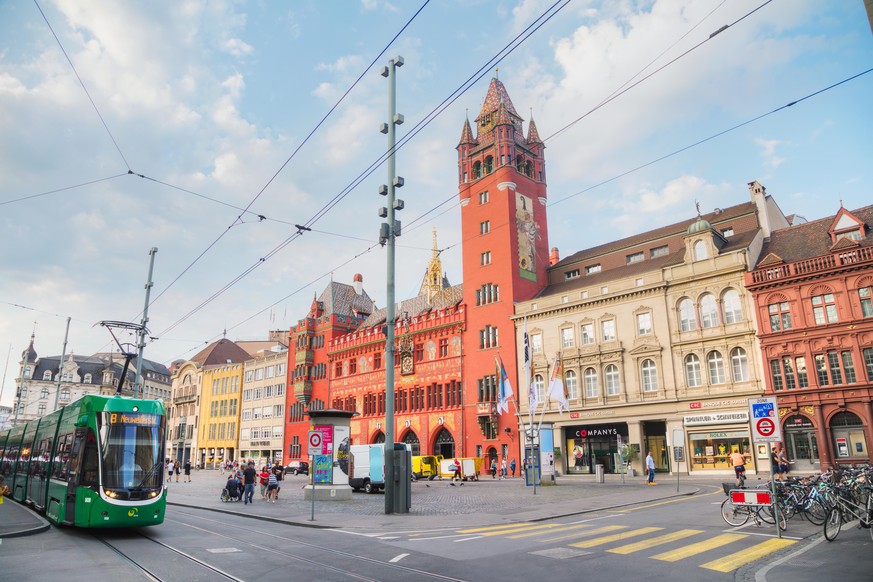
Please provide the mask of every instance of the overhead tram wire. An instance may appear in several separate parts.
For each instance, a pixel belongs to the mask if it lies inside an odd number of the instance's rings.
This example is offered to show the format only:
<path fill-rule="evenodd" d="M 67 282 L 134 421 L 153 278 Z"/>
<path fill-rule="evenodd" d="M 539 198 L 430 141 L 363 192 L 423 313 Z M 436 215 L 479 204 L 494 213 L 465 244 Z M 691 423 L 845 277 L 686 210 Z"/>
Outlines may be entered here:
<path fill-rule="evenodd" d="M 310 226 L 319 220 L 341 201 L 362 182 L 379 168 L 392 155 L 404 147 L 407 143 L 441 114 L 462 95 L 466 93 L 470 88 L 490 71 L 492 66 L 500 63 L 542 26 L 561 11 L 571 0 L 558 0 L 550 6 L 536 19 L 508 43 L 493 57 L 475 72 L 438 105 L 434 108 L 405 135 L 398 139 L 394 149 L 386 151 L 327 203 L 305 226 Z"/>
<path fill-rule="evenodd" d="M 247 212 L 251 207 L 311 138 L 375 64 L 387 51 L 390 47 L 427 5 L 431 0 L 425 0 L 421 6 L 361 73 L 358 77 L 321 119 L 279 168 L 249 202 L 244 209 L 243 213 Z M 150 305 L 154 304 L 162 296 L 212 248 L 226 235 L 229 230 L 241 220 L 242 213 L 211 243 L 165 288 L 151 300 Z"/>
<path fill-rule="evenodd" d="M 597 183 L 580 191 L 549 203 L 549 207 L 553 206 L 623 177 L 707 142 L 783 110 L 865 75 L 873 72 L 873 68 L 870 68 L 805 96 L 738 124 L 702 139 L 641 165 L 635 167 L 610 178 Z"/>
<path fill-rule="evenodd" d="M 10 204 L 49 195 L 90 185 L 105 181 L 112 180 L 129 174 L 126 172 L 124 173 L 97 179 L 73 185 L 46 191 L 36 194 L 29 195 L 21 197 L 0 202 L 0 206 Z"/>
<path fill-rule="evenodd" d="M 549 204 L 550 207 L 620 178 L 638 170 L 673 156 L 730 132 L 800 103 L 872 72 L 873 68 L 870 68 L 819 90 L 813 92 L 764 114 L 760 115 L 684 147 L 656 159 L 591 186 L 579 192 L 557 200 Z M 466 241 L 478 237 L 478 235 L 474 235 L 439 250 L 443 252 L 461 244 Z M 492 231 L 504 227 L 510 226 L 511 221 L 492 226 Z M 417 221 L 435 209 L 431 209 L 417 218 L 413 222 Z M 331 269 L 329 273 L 345 265 L 353 259 Z M 272 307 L 291 296 L 290 295 L 269 306 Z M 368 252 L 375 247 L 370 247 L 364 252 Z M 437 208 L 448 201 L 443 201 Z M 360 253 L 356 257 L 365 253 Z"/>
<path fill-rule="evenodd" d="M 58 37 L 37 0 L 33 1 L 42 16 L 45 22 L 55 39 L 59 47 L 66 59 L 84 91 L 97 115 L 128 170 L 130 172 L 131 168 L 118 143 L 107 124 L 76 68 Z"/>
<path fill-rule="evenodd" d="M 705 39 L 682 53 L 637 81 L 624 88 L 614 93 L 609 97 L 605 99 L 578 118 L 563 127 L 544 139 L 544 143 L 556 138 L 579 122 L 604 106 L 652 77 L 710 41 L 723 32 L 749 17 L 773 1 L 774 0 L 766 0 L 766 1 L 733 22 L 720 28 L 711 34 Z"/>
<path fill-rule="evenodd" d="M 490 65 L 499 63 L 515 50 L 522 43 L 573 0 L 559 0 L 552 5 L 531 24 L 466 81 L 450 97 L 446 99 L 413 128 L 414 132 L 411 132 L 401 140 L 395 151 L 430 123 L 490 70 Z M 186 320 L 203 308 L 286 246 L 301 236 L 303 232 L 322 217 L 385 161 L 392 152 L 388 151 L 381 156 L 308 221 L 294 233 L 267 254 L 206 300 L 185 315 L 182 319 Z M 162 295 L 213 246 L 220 240 L 220 236 L 157 296 L 152 303 Z M 163 334 L 177 326 L 183 321 L 176 321 Z M 562 4 L 555 11 L 549 14 L 558 4 Z M 235 222 L 226 229 L 233 228 Z"/>

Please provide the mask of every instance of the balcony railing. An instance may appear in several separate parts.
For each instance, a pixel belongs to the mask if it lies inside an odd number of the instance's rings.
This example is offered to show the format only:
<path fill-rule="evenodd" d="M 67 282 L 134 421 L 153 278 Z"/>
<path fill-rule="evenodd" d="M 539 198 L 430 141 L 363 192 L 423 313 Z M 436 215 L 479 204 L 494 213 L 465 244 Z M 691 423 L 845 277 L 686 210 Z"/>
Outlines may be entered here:
<path fill-rule="evenodd" d="M 860 247 L 831 255 L 821 256 L 776 266 L 757 269 L 751 273 L 752 283 L 763 283 L 795 276 L 812 274 L 829 270 L 842 266 L 850 265 L 873 261 L 873 247 Z"/>

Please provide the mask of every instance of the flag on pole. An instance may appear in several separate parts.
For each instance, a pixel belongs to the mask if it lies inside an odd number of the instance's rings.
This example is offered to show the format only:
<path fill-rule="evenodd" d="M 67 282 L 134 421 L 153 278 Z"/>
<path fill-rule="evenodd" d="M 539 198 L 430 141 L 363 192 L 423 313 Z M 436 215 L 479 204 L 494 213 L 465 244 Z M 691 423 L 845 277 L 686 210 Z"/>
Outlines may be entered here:
<path fill-rule="evenodd" d="M 523 345 L 523 367 L 525 375 L 525 380 L 528 385 L 530 410 L 532 414 L 535 411 L 539 403 L 536 385 L 532 382 L 531 369 L 531 363 L 529 339 L 525 318 L 524 324 Z"/>
<path fill-rule="evenodd" d="M 495 358 L 498 383 L 498 392 L 497 413 L 509 412 L 509 400 L 513 395 L 513 390 L 501 358 L 497 355 Z"/>
<path fill-rule="evenodd" d="M 555 357 L 555 362 L 553 367 L 549 385 L 548 394 L 549 398 L 557 401 L 559 414 L 565 410 L 569 411 L 569 404 L 565 390 L 563 379 L 563 368 L 560 353 Z"/>

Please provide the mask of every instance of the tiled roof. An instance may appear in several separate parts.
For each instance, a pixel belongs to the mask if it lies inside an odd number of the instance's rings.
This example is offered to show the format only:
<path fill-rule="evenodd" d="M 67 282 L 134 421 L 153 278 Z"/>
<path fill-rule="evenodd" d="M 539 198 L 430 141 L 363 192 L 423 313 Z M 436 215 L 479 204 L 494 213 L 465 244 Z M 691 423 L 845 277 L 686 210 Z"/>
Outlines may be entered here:
<path fill-rule="evenodd" d="M 323 305 L 324 311 L 323 315 L 327 316 L 333 314 L 347 316 L 351 317 L 357 314 L 370 314 L 373 310 L 373 301 L 363 289 L 359 296 L 352 285 L 331 281 L 319 297 L 318 300 Z"/>
<path fill-rule="evenodd" d="M 683 246 L 679 251 L 653 258 L 647 258 L 642 261 L 603 271 L 552 284 L 541 291 L 537 296 L 549 296 L 587 288 L 595 288 L 614 280 L 634 277 L 655 270 L 682 264 L 685 260 L 685 250 Z M 749 247 L 759 230 L 739 233 L 727 238 L 727 242 L 720 250 L 721 254 Z"/>
<path fill-rule="evenodd" d="M 202 366 L 219 365 L 230 363 L 242 363 L 251 358 L 250 354 L 230 340 L 224 338 L 211 344 L 190 359 L 194 361 Z"/>
<path fill-rule="evenodd" d="M 762 265 L 765 258 L 770 254 L 776 255 L 788 263 L 829 254 L 834 244 L 829 233 L 830 228 L 836 215 L 832 215 L 821 219 L 800 224 L 774 231 L 764 245 L 761 254 L 762 259 L 757 266 Z M 866 225 L 866 236 L 856 244 L 863 247 L 873 246 L 873 233 L 869 230 L 873 224 L 873 204 L 850 212 Z"/>
<path fill-rule="evenodd" d="M 463 299 L 463 285 L 461 284 L 440 290 L 429 303 L 425 294 L 399 302 L 395 306 L 395 313 L 397 317 L 407 313 L 410 317 L 426 313 L 436 309 L 441 309 L 459 304 Z M 387 308 L 383 308 L 375 311 L 361 324 L 360 329 L 377 326 L 386 322 Z"/>
<path fill-rule="evenodd" d="M 700 217 L 695 217 L 680 222 L 618 240 L 577 252 L 560 261 L 552 268 L 561 268 L 579 262 L 586 262 L 591 259 L 617 251 L 644 244 L 651 241 L 659 241 L 673 236 L 684 235 L 691 224 L 697 221 Z M 756 212 L 756 205 L 750 201 L 718 211 L 707 214 L 702 217 L 715 228 L 740 216 Z"/>

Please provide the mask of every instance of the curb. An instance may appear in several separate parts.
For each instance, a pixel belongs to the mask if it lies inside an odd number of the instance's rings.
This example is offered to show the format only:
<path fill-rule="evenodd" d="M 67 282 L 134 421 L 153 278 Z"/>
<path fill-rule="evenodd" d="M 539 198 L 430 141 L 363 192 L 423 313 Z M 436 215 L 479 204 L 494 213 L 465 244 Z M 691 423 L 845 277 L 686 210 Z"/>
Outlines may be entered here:
<path fill-rule="evenodd" d="M 650 499 L 632 501 L 601 507 L 568 512 L 545 515 L 537 517 L 521 518 L 510 520 L 500 524 L 523 522 L 539 522 L 548 520 L 587 514 L 602 511 L 606 511 L 648 503 L 699 494 L 701 489 L 697 488 L 692 491 L 672 494 Z M 318 529 L 353 529 L 361 526 L 348 526 L 324 525 L 307 522 L 303 522 L 273 517 L 240 512 L 214 507 L 207 507 L 191 504 L 167 501 L 167 505 L 197 509 L 263 521 L 268 521 L 273 523 Z M 487 523 L 477 525 L 477 527 L 485 527 L 496 524 Z M 407 514 L 395 514 L 400 517 Z"/>

